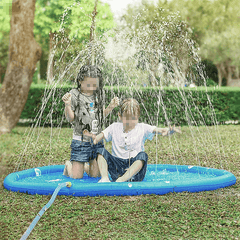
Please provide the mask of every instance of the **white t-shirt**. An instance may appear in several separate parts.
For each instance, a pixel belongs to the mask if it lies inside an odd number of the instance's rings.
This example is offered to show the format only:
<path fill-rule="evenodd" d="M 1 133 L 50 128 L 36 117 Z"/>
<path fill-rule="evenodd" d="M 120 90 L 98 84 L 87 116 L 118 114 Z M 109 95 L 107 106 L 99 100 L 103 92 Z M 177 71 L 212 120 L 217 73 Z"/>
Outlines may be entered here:
<path fill-rule="evenodd" d="M 154 135 L 153 131 L 156 127 L 157 126 L 152 126 L 147 124 L 141 123 L 136 124 L 135 128 L 128 132 L 129 133 L 124 133 L 123 130 L 123 123 L 119 122 L 112 124 L 104 130 L 102 131 L 104 135 L 105 140 L 108 142 L 108 141 L 112 141 L 112 155 L 123 159 L 128 159 L 134 157 L 140 152 L 144 151 L 144 144 L 146 140 L 147 139 L 152 140 Z"/>

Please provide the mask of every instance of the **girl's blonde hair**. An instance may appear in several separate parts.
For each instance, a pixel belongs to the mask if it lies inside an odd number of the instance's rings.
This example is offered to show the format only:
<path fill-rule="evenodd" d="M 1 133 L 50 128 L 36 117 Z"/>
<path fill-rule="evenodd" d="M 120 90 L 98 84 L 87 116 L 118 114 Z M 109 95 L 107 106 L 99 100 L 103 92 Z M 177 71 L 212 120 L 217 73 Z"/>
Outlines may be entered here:
<path fill-rule="evenodd" d="M 131 115 L 140 117 L 140 106 L 137 100 L 136 100 L 132 98 L 128 98 L 123 100 L 120 106 L 120 108 L 119 112 L 122 117 L 123 115 L 123 113 L 131 114 Z"/>

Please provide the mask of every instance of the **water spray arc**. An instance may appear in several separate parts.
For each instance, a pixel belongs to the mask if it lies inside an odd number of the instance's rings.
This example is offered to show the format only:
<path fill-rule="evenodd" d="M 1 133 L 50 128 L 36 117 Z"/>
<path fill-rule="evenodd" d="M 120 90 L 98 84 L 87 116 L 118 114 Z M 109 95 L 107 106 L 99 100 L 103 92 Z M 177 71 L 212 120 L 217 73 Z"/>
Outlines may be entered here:
<path fill-rule="evenodd" d="M 89 56 L 88 65 L 95 65 L 95 60 L 94 47 L 95 33 L 95 29 L 96 25 L 95 24 L 95 20 L 97 13 L 97 8 L 98 0 L 95 0 L 95 4 L 94 9 L 92 13 L 92 20 L 90 29 L 90 33 L 89 50 Z"/>

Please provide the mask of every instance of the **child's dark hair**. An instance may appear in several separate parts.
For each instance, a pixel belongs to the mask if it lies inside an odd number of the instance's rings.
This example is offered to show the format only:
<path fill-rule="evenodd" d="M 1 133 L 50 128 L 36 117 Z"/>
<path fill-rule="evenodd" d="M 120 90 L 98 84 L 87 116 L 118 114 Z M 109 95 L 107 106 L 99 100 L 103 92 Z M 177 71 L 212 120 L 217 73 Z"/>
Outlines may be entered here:
<path fill-rule="evenodd" d="M 77 82 L 79 91 L 81 91 L 81 82 L 84 81 L 84 77 L 98 78 L 99 80 L 99 85 L 98 89 L 94 92 L 94 99 L 95 103 L 94 104 L 97 109 L 97 113 L 99 124 L 98 126 L 103 127 L 103 119 L 104 121 L 103 114 L 104 99 L 103 92 L 103 82 L 102 73 L 100 69 L 96 66 L 92 65 L 83 65 L 80 69 L 80 70 L 77 76 Z"/>
<path fill-rule="evenodd" d="M 100 83 L 101 84 L 103 85 L 103 81 L 102 74 L 101 70 L 96 66 L 92 65 L 83 65 L 80 69 L 78 74 L 77 76 L 77 80 L 78 88 L 82 87 L 81 86 L 81 83 L 84 79 L 84 77 L 98 78 L 99 80 L 99 87 L 100 89 L 102 86 L 100 87 Z"/>

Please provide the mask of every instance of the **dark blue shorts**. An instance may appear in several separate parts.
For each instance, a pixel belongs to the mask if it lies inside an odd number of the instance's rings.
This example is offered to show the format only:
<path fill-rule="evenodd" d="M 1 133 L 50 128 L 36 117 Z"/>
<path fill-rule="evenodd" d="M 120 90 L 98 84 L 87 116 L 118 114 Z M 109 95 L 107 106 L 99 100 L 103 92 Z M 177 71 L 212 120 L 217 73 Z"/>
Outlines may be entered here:
<path fill-rule="evenodd" d="M 112 179 L 114 182 L 120 177 L 127 171 L 126 169 L 130 166 L 137 160 L 143 160 L 144 162 L 144 164 L 142 168 L 136 175 L 132 177 L 129 181 L 135 181 L 133 182 L 141 181 L 144 179 L 146 172 L 147 168 L 147 164 L 148 156 L 145 152 L 142 152 L 138 153 L 136 157 L 128 159 L 124 159 L 116 157 L 112 155 L 104 148 L 102 149 L 98 149 L 97 152 L 98 153 L 102 155 L 107 162 L 108 166 L 108 170 Z"/>
<path fill-rule="evenodd" d="M 83 142 L 78 140 L 74 140 L 73 138 L 71 145 L 71 157 L 70 161 L 76 161 L 84 163 L 94 159 L 97 158 L 97 150 L 105 149 L 104 148 L 103 140 L 97 144 L 95 146 L 92 141 L 90 142 Z"/>

